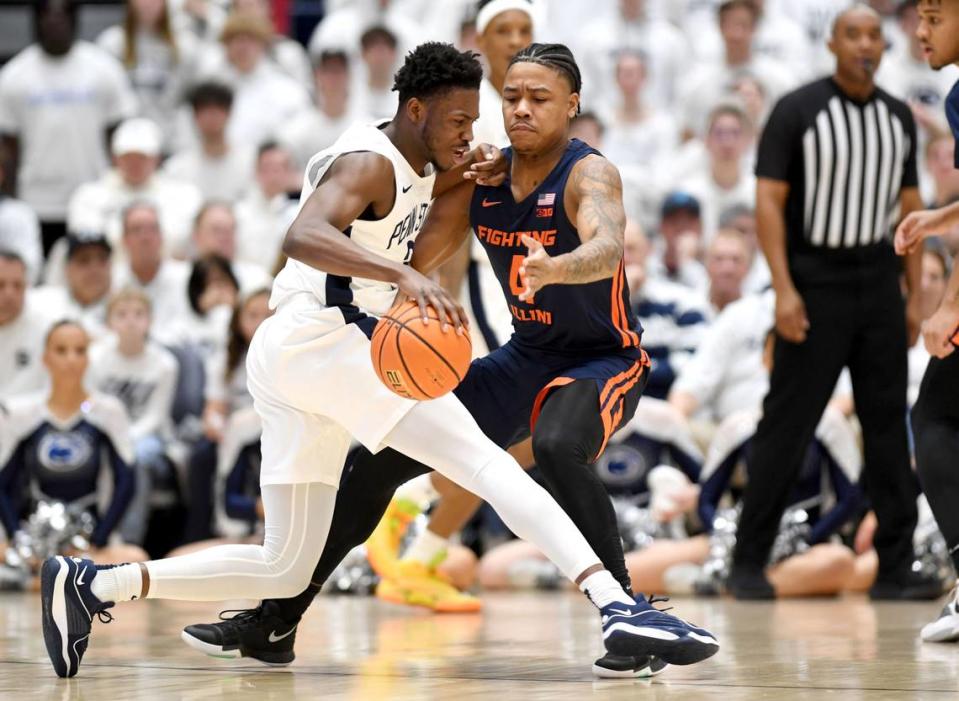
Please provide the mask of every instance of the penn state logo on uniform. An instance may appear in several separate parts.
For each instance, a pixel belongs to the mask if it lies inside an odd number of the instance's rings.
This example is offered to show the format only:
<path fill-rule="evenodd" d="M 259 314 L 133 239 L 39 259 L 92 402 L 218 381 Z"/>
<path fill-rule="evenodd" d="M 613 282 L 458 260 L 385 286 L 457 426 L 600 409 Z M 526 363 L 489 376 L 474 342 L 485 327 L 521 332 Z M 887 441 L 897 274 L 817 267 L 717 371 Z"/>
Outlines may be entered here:
<path fill-rule="evenodd" d="M 87 462 L 92 452 L 92 446 L 82 434 L 71 432 L 50 431 L 41 439 L 38 454 L 41 464 L 52 471 L 64 472 L 73 470 Z"/>

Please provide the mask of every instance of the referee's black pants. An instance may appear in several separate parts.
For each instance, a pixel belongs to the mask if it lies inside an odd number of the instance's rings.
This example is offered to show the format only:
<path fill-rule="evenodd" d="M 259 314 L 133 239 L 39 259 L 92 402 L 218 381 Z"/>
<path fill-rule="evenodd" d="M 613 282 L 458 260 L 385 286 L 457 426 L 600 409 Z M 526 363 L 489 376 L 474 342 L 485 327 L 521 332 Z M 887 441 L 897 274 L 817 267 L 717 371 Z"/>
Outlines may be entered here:
<path fill-rule="evenodd" d="M 920 482 L 936 520 L 950 550 L 954 564 L 959 572 L 959 351 L 943 359 L 931 358 L 923 378 L 918 399 L 912 411 L 912 421 L 915 443 L 916 464 Z"/>
<path fill-rule="evenodd" d="M 903 300 L 899 286 L 898 266 L 890 259 L 873 261 L 866 271 L 856 265 L 849 274 L 820 284 L 797 286 L 805 304 L 810 327 L 805 342 L 796 345 L 777 337 L 769 389 L 748 462 L 749 476 L 734 554 L 734 567 L 745 571 L 764 568 L 803 457 L 844 366 L 850 370 L 857 413 L 862 427 L 864 444 L 864 487 L 879 521 L 874 541 L 879 557 L 879 578 L 894 577 L 910 567 L 913 557 L 912 539 L 917 517 L 915 500 L 918 487 L 910 469 L 906 427 L 907 347 Z"/>

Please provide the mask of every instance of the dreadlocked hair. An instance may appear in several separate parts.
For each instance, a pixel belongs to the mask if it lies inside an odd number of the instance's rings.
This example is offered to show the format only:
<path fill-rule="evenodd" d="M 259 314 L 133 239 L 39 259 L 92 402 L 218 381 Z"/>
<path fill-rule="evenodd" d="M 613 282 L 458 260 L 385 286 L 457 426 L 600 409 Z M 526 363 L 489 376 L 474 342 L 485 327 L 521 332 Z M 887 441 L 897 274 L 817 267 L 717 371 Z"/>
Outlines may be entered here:
<path fill-rule="evenodd" d="M 510 66 L 522 62 L 527 62 L 547 66 L 566 78 L 570 85 L 572 93 L 581 93 L 582 83 L 581 72 L 571 51 L 566 45 L 554 43 L 533 43 L 517 53 L 510 62 Z M 581 111 L 578 106 L 577 114 Z"/>
<path fill-rule="evenodd" d="M 407 55 L 404 63 L 395 76 L 393 90 L 399 92 L 399 101 L 402 105 L 410 98 L 415 97 L 422 100 L 452 89 L 460 88 L 469 89 L 478 89 L 482 79 L 483 72 L 476 53 L 471 51 L 460 52 L 450 44 L 438 42 L 428 42 L 420 45 Z"/>

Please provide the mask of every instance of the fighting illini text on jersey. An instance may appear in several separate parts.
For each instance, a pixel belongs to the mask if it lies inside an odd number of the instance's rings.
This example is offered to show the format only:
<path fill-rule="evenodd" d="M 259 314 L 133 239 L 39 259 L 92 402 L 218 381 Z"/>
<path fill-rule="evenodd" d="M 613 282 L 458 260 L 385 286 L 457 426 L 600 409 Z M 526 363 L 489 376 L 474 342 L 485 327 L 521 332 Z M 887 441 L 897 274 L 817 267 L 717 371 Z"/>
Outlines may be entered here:
<path fill-rule="evenodd" d="M 641 330 L 630 308 L 629 297 L 622 261 L 614 277 L 590 283 L 573 285 L 554 284 L 543 287 L 530 301 L 518 299 L 524 288 L 519 269 L 528 251 L 522 240 L 523 233 L 540 241 L 549 255 L 553 257 L 573 251 L 582 243 L 577 230 L 567 216 L 564 205 L 564 190 L 571 170 L 580 159 L 600 152 L 573 138 L 558 163 L 540 185 L 522 201 L 514 202 L 509 177 L 498 187 L 476 186 L 470 207 L 470 223 L 487 253 L 508 301 L 513 316 L 514 342 L 530 347 L 555 352 L 573 353 L 618 352 L 638 358 Z M 512 160 L 512 148 L 503 150 L 505 158 Z"/>

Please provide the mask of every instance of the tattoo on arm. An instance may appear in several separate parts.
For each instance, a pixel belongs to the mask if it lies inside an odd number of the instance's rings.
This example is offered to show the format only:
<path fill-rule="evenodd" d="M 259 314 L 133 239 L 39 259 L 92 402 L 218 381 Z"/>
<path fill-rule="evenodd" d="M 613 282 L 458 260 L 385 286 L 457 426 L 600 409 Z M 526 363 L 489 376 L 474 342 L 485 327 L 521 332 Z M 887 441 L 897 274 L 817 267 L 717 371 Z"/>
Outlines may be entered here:
<path fill-rule="evenodd" d="M 622 259 L 626 219 L 622 198 L 622 183 L 618 170 L 605 159 L 589 158 L 573 174 L 573 185 L 579 196 L 579 205 L 576 224 L 583 243 L 573 251 L 562 256 L 565 273 L 564 282 L 568 284 L 581 284 L 609 278 L 615 274 Z"/>

